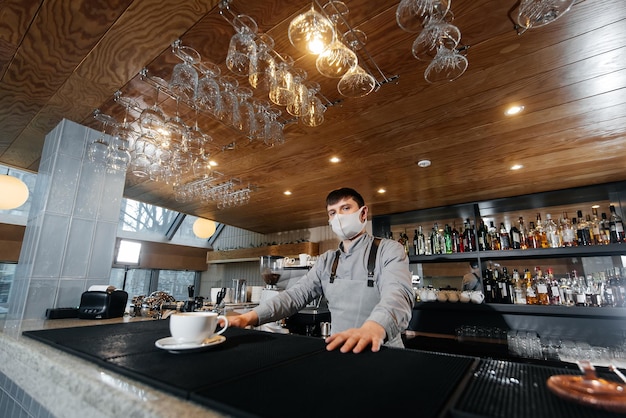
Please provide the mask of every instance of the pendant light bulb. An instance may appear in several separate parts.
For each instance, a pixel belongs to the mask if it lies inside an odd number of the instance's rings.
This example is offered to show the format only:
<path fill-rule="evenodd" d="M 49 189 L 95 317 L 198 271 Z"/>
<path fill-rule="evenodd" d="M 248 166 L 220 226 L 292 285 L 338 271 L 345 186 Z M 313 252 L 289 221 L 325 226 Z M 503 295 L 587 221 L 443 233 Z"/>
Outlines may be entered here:
<path fill-rule="evenodd" d="M 192 228 L 195 235 L 199 238 L 203 239 L 207 239 L 211 237 L 215 233 L 216 229 L 216 223 L 212 220 L 207 219 L 203 218 L 198 218 L 194 223 Z"/>
<path fill-rule="evenodd" d="M 289 39 L 292 45 L 302 52 L 319 55 L 329 45 L 335 40 L 335 31 L 333 26 L 329 19 L 317 11 L 312 7 L 308 12 L 299 15 L 294 18 L 289 25 L 288 34 Z"/>

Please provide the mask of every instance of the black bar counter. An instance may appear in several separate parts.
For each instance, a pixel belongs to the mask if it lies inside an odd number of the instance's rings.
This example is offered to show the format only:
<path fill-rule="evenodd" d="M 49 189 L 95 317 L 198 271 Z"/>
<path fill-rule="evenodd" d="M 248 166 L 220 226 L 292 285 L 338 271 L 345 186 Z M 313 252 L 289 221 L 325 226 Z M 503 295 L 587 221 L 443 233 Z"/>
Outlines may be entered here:
<path fill-rule="evenodd" d="M 268 333 L 254 330 L 229 329 L 225 332 L 226 342 L 203 351 L 175 353 L 156 348 L 155 341 L 169 335 L 168 320 L 156 320 L 85 327 L 23 331 L 26 336 L 158 389 L 228 415 L 239 417 L 385 417 L 407 415 L 423 417 L 569 417 L 615 417 L 619 415 L 585 405 L 576 404 L 553 395 L 546 387 L 547 378 L 556 374 L 581 374 L 576 370 L 408 349 L 383 348 L 377 353 L 343 354 L 337 351 L 327 352 L 322 338 Z M 616 381 L 614 376 L 606 374 L 603 378 Z"/>

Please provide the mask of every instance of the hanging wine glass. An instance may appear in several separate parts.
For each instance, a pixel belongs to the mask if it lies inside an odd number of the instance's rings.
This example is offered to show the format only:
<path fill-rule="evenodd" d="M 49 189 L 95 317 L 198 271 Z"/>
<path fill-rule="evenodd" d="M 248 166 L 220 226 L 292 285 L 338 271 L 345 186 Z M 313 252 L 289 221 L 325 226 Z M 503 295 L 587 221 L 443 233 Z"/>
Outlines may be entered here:
<path fill-rule="evenodd" d="M 174 54 L 184 61 L 174 66 L 169 85 L 169 89 L 176 95 L 182 99 L 192 101 L 194 98 L 198 82 L 198 74 L 194 66 L 199 63 L 201 59 L 200 55 L 195 49 L 185 46 L 181 46 L 180 39 L 172 44 L 172 50 Z"/>
<path fill-rule="evenodd" d="M 141 113 L 139 119 L 139 123 L 142 130 L 149 133 L 156 138 L 162 134 L 166 118 L 164 113 L 159 106 L 159 93 L 162 85 L 166 85 L 165 81 L 157 77 L 151 77 L 151 80 L 155 82 L 155 91 L 156 89 L 155 100 L 153 106 L 144 109 Z"/>
<path fill-rule="evenodd" d="M 437 54 L 433 60 L 428 66 L 425 71 L 425 80 L 430 83 L 437 83 L 447 81 L 453 81 L 462 75 L 466 70 L 468 66 L 468 59 L 455 49 L 450 49 L 440 46 L 437 50 Z"/>
<path fill-rule="evenodd" d="M 518 23 L 523 29 L 520 34 L 532 27 L 540 27 L 548 24 L 557 19 L 570 10 L 575 0 L 521 0 L 517 20 Z"/>
<path fill-rule="evenodd" d="M 362 97 L 372 92 L 376 85 L 376 79 L 370 74 L 357 65 L 357 66 L 351 69 L 342 77 L 337 86 L 339 93 L 347 97 L 353 98 Z"/>
<path fill-rule="evenodd" d="M 233 116 L 238 114 L 238 100 L 234 90 L 238 87 L 238 82 L 234 77 L 228 76 L 222 76 L 217 79 L 220 89 L 220 101 L 219 110 L 217 114 L 218 118 L 225 123 L 232 125 L 233 123 Z"/>
<path fill-rule="evenodd" d="M 335 31 L 332 22 L 320 13 L 315 10 L 312 5 L 310 10 L 297 16 L 290 23 L 288 31 L 288 36 L 292 45 L 302 52 L 316 55 L 320 53 L 335 40 Z"/>
<path fill-rule="evenodd" d="M 198 66 L 203 75 L 199 80 L 196 90 L 194 101 L 198 107 L 214 114 L 218 114 L 221 97 L 220 94 L 220 88 L 217 79 L 221 73 L 220 67 L 211 62 L 203 62 Z"/>
<path fill-rule="evenodd" d="M 232 23 L 236 31 L 235 35 L 231 37 L 226 59 L 226 67 L 235 74 L 241 76 L 249 76 L 251 62 L 256 60 L 257 50 L 257 46 L 254 39 L 254 35 L 257 31 L 257 24 L 250 16 L 244 15 L 239 15 L 234 18 Z"/>
<path fill-rule="evenodd" d="M 294 68 L 287 62 L 280 62 L 277 66 L 274 78 L 271 85 L 269 95 L 270 100 L 277 105 L 282 106 L 286 106 L 293 101 L 294 91 L 293 93 L 294 79 Z"/>
<path fill-rule="evenodd" d="M 269 35 L 262 33 L 257 35 L 257 53 L 256 60 L 250 60 L 249 79 L 250 85 L 254 88 L 269 88 L 272 79 L 274 78 L 276 69 L 276 62 L 272 54 L 272 50 L 274 47 L 274 41 Z"/>
<path fill-rule="evenodd" d="M 345 74 L 349 69 L 353 68 L 358 64 L 358 60 L 356 54 L 340 41 L 336 40 L 325 50 L 320 54 L 316 60 L 316 67 L 320 73 L 324 76 L 332 78 L 339 78 Z"/>
<path fill-rule="evenodd" d="M 252 90 L 246 87 L 240 87 L 234 91 L 239 101 L 238 106 L 238 118 L 234 124 L 234 126 L 247 136 L 250 137 L 250 132 L 255 129 L 253 125 L 256 124 L 254 108 L 250 101 L 253 94 Z"/>
<path fill-rule="evenodd" d="M 396 20 L 399 27 L 405 31 L 410 32 L 420 32 L 429 19 L 444 20 L 444 16 L 448 14 L 450 7 L 450 0 L 401 0 L 396 10 Z"/>
<path fill-rule="evenodd" d="M 179 99 L 176 99 L 176 112 L 175 116 L 167 120 L 165 127 L 163 138 L 167 141 L 167 146 L 173 151 L 184 151 L 186 146 L 185 142 L 185 138 L 188 128 L 184 122 L 179 116 Z"/>
<path fill-rule="evenodd" d="M 324 121 L 324 114 L 326 110 L 326 107 L 317 96 L 311 95 L 309 98 L 309 112 L 301 117 L 299 119 L 302 124 L 309 127 L 313 127 L 321 125 Z"/>
<path fill-rule="evenodd" d="M 442 46 L 449 49 L 455 49 L 461 40 L 461 31 L 454 25 L 440 21 L 430 21 L 414 42 L 412 46 L 412 52 L 414 57 L 420 61 L 431 61 L 436 55 L 438 47 Z"/>
<path fill-rule="evenodd" d="M 91 163 L 93 163 L 97 171 L 106 170 L 108 151 L 111 137 L 107 133 L 107 127 L 116 125 L 116 122 L 114 118 L 108 115 L 102 113 L 97 109 L 94 113 L 94 118 L 102 123 L 102 130 L 96 139 L 89 144 L 86 151 L 87 157 Z"/>
<path fill-rule="evenodd" d="M 350 29 L 343 34 L 343 38 L 346 43 L 353 51 L 357 51 L 363 48 L 367 41 L 367 35 L 362 30 L 356 29 Z"/>

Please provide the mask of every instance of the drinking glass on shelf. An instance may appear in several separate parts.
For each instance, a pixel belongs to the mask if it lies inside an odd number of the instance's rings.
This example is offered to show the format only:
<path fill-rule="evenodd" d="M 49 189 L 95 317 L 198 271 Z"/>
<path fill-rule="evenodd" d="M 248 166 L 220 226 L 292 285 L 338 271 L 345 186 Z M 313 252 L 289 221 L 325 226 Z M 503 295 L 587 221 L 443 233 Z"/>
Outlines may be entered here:
<path fill-rule="evenodd" d="M 446 81 L 453 81 L 462 75 L 466 70 L 468 66 L 468 59 L 455 49 L 449 49 L 441 45 L 437 50 L 436 56 L 428 66 L 425 71 L 425 80 L 430 83 L 436 83 Z"/>
<path fill-rule="evenodd" d="M 241 76 L 249 76 L 251 62 L 256 61 L 257 55 L 257 45 L 254 38 L 258 28 L 256 22 L 250 16 L 244 15 L 239 15 L 234 18 L 232 23 L 236 32 L 231 38 L 226 58 L 226 65 L 229 70 L 235 74 Z"/>
<path fill-rule="evenodd" d="M 195 104 L 202 109 L 210 112 L 216 115 L 219 111 L 220 99 L 220 88 L 216 78 L 220 76 L 221 72 L 220 67 L 213 63 L 205 61 L 199 64 L 199 68 L 203 76 L 199 79 L 194 98 Z"/>
<path fill-rule="evenodd" d="M 444 17 L 449 14 L 450 4 L 450 0 L 401 0 L 396 10 L 396 20 L 399 27 L 407 32 L 420 32 L 429 19 L 444 20 Z"/>
<path fill-rule="evenodd" d="M 337 86 L 339 93 L 347 97 L 353 98 L 362 97 L 372 92 L 376 85 L 376 79 L 362 68 L 357 65 L 343 75 Z"/>
<path fill-rule="evenodd" d="M 169 89 L 177 96 L 185 100 L 193 101 L 198 83 L 198 74 L 194 66 L 199 63 L 201 58 L 199 53 L 193 48 L 182 46 L 178 43 L 174 43 L 173 50 L 176 55 L 184 61 L 174 66 L 169 85 Z"/>
<path fill-rule="evenodd" d="M 358 63 L 358 58 L 354 52 L 340 41 L 336 40 L 325 50 L 320 54 L 316 60 L 316 68 L 322 75 L 331 78 L 340 78 L 349 70 L 355 67 Z"/>

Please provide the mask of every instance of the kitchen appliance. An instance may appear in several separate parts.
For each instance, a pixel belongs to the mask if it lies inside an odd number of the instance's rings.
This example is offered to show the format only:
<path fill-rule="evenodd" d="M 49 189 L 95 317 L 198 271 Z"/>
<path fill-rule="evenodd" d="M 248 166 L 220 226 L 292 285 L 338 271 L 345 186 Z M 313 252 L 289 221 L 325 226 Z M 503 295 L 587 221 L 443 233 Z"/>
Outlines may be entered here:
<path fill-rule="evenodd" d="M 85 319 L 99 319 L 123 317 L 128 297 L 128 293 L 122 290 L 116 289 L 112 286 L 93 286 L 81 295 L 81 300 L 78 311 L 78 318 Z"/>
<path fill-rule="evenodd" d="M 269 255 L 269 256 L 260 256 L 260 272 L 263 280 L 266 284 L 265 288 L 262 290 L 261 294 L 260 303 L 261 303 L 277 295 L 281 290 L 277 285 L 283 272 L 283 261 L 284 257 Z"/>

